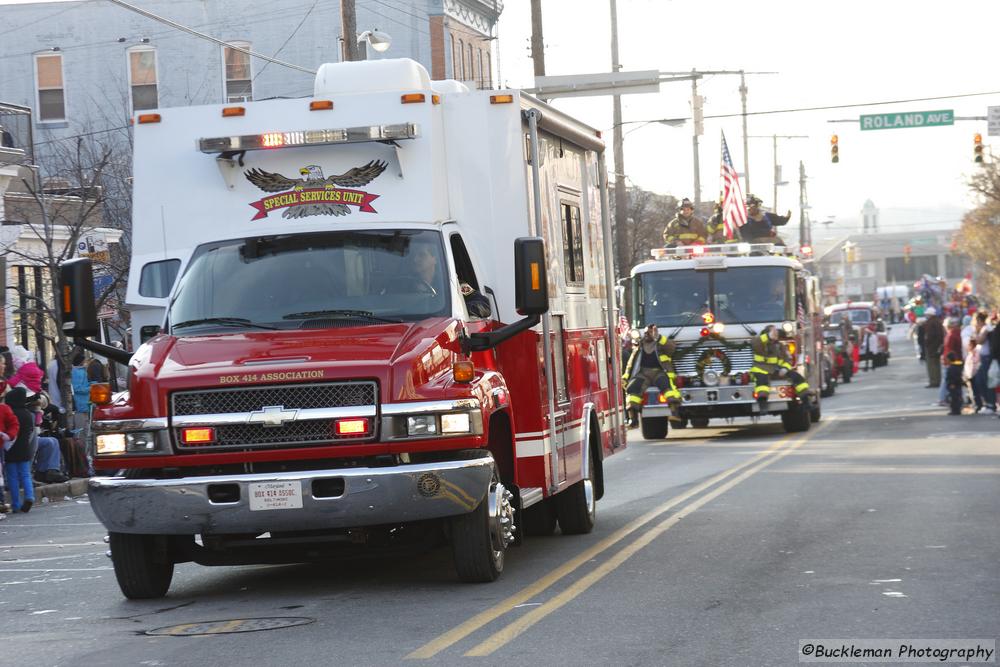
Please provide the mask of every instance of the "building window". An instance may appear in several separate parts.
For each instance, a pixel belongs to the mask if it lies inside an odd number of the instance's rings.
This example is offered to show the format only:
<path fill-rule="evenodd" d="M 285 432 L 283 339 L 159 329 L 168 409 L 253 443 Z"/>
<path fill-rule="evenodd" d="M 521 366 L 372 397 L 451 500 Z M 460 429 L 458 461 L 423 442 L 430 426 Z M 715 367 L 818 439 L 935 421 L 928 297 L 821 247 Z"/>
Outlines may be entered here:
<path fill-rule="evenodd" d="M 954 278 L 963 277 L 971 271 L 971 262 L 967 256 L 950 254 L 945 256 L 945 277 L 950 278 Z"/>
<path fill-rule="evenodd" d="M 155 50 L 149 47 L 132 49 L 128 53 L 129 76 L 133 111 L 158 108 L 156 56 Z"/>
<path fill-rule="evenodd" d="M 464 43 L 460 38 L 458 41 L 458 58 L 455 63 L 455 75 L 456 79 L 461 80 L 465 79 Z"/>
<path fill-rule="evenodd" d="M 63 82 L 62 57 L 58 54 L 35 55 L 37 87 L 38 93 L 38 117 L 40 121 L 60 121 L 66 119 Z"/>
<path fill-rule="evenodd" d="M 450 34 L 452 55 L 452 79 L 459 79 L 459 69 L 460 65 L 458 44 L 454 34 Z"/>
<path fill-rule="evenodd" d="M 484 88 L 492 88 L 492 75 L 491 54 L 488 50 L 485 55 L 486 64 L 485 65 L 486 71 L 485 84 Z"/>
<path fill-rule="evenodd" d="M 250 59 L 250 55 L 227 46 L 223 47 L 225 70 L 225 102 L 247 102 L 253 100 Z M 232 42 L 232 45 L 249 51 L 251 44 L 244 42 Z"/>
<path fill-rule="evenodd" d="M 893 257 L 885 259 L 886 267 L 886 279 L 890 283 L 897 281 L 914 281 L 926 274 L 933 276 L 938 275 L 938 258 L 936 255 L 910 257 L 909 263 L 901 257 Z"/>
<path fill-rule="evenodd" d="M 561 205 L 563 226 L 564 269 L 566 284 L 582 285 L 584 280 L 584 257 L 580 209 L 578 205 L 563 202 Z"/>
<path fill-rule="evenodd" d="M 471 41 L 468 46 L 468 60 L 466 74 L 466 80 L 475 80 L 474 53 L 474 49 Z"/>

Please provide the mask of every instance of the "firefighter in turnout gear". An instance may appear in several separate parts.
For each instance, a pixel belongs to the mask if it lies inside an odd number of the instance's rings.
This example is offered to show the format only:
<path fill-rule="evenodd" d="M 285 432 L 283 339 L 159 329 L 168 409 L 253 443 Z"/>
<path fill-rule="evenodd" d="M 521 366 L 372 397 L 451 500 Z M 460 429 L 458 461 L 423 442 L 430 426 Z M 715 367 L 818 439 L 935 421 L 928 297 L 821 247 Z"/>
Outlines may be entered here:
<path fill-rule="evenodd" d="M 675 372 L 671 360 L 676 348 L 675 343 L 659 333 L 656 325 L 650 324 L 646 328 L 643 336 L 634 347 L 625 369 L 623 379 L 627 384 L 626 390 L 629 427 L 638 427 L 638 415 L 643 402 L 643 396 L 649 385 L 654 385 L 666 396 L 668 404 L 675 405 L 680 403 L 680 394 L 675 385 Z"/>
<path fill-rule="evenodd" d="M 708 233 L 705 223 L 702 219 L 694 215 L 694 208 L 692 202 L 686 198 L 682 200 L 679 212 L 667 225 L 663 233 L 664 247 L 673 247 L 687 245 L 703 244 L 707 243 Z"/>
<path fill-rule="evenodd" d="M 778 339 L 784 335 L 776 325 L 769 325 L 763 333 L 753 339 L 751 345 L 754 363 L 751 372 L 755 385 L 754 396 L 762 406 L 767 402 L 771 389 L 769 382 L 771 378 L 788 379 L 794 388 L 795 395 L 804 401 L 808 401 L 809 386 L 803 376 L 794 370 L 787 349 Z"/>

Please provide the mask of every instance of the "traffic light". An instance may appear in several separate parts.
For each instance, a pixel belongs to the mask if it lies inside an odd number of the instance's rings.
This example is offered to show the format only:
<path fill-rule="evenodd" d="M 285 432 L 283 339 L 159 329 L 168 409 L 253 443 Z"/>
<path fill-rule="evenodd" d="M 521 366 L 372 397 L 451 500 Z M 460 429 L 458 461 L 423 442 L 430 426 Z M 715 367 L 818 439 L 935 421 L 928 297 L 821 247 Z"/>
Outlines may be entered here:
<path fill-rule="evenodd" d="M 977 132 L 974 136 L 974 162 L 979 163 L 984 163 L 982 136 Z"/>
<path fill-rule="evenodd" d="M 908 243 L 903 246 L 903 258 L 904 264 L 909 264 L 911 256 L 912 248 Z"/>
<path fill-rule="evenodd" d="M 839 139 L 837 134 L 832 135 L 830 140 L 831 146 L 831 163 L 839 163 Z"/>

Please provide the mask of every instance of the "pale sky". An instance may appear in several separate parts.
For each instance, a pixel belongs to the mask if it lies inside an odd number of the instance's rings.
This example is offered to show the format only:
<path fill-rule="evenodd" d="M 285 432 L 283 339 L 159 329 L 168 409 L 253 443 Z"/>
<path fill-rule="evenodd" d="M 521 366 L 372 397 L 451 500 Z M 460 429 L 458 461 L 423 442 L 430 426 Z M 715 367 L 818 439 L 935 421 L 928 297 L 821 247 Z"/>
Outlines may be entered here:
<path fill-rule="evenodd" d="M 749 134 L 768 137 L 749 140 L 751 189 L 771 206 L 773 177 L 772 135 L 808 135 L 807 139 L 778 139 L 778 161 L 789 184 L 778 188 L 778 211 L 797 210 L 799 160 L 805 163 L 812 220 L 856 217 L 867 198 L 881 208 L 968 208 L 972 203 L 965 182 L 973 170 L 973 135 L 980 131 L 989 151 L 986 121 L 956 121 L 952 127 L 859 131 L 859 114 L 953 109 L 956 116 L 986 116 L 988 105 L 1000 105 L 1000 90 L 993 30 L 1000 22 L 1000 3 L 995 0 L 957 0 L 945 4 L 923 0 L 842 0 L 836 3 L 807 0 L 618 0 L 620 58 L 624 70 L 736 70 L 778 72 L 774 75 L 747 76 L 749 112 L 999 91 L 993 95 L 811 112 L 749 117 Z M 547 75 L 600 72 L 611 70 L 609 0 L 542 0 Z M 650 190 L 682 197 L 693 195 L 692 125 L 675 126 L 629 124 L 624 146 L 625 172 L 632 183 Z M 515 87 L 531 87 L 534 75 L 529 54 L 530 14 L 528 0 L 507 0 L 499 27 L 500 81 Z M 743 171 L 741 121 L 737 118 L 707 119 L 700 145 L 702 200 L 714 199 L 719 191 L 720 131 L 724 131 L 737 170 Z M 690 116 L 691 84 L 662 84 L 660 93 L 623 96 L 623 122 Z M 740 112 L 739 76 L 717 76 L 702 79 L 698 90 L 706 99 L 705 116 Z M 554 100 L 556 106 L 605 131 L 610 147 L 612 118 L 610 97 Z M 841 163 L 830 162 L 830 135 L 839 134 Z M 930 214 L 918 225 L 939 226 Z M 958 215 L 950 214 L 941 223 L 958 224 Z M 883 231 L 906 231 L 904 226 Z"/>
<path fill-rule="evenodd" d="M 807 112 L 749 116 L 749 140 L 751 190 L 771 206 L 773 198 L 773 135 L 808 135 L 805 139 L 778 139 L 778 161 L 787 184 L 778 188 L 778 211 L 793 209 L 797 217 L 799 160 L 805 163 L 812 220 L 856 218 L 865 199 L 872 199 L 878 207 L 915 209 L 916 227 L 951 226 L 960 222 L 956 211 L 973 205 L 965 183 L 976 167 L 972 161 L 973 134 L 981 132 L 990 151 L 985 121 L 956 121 L 952 127 L 859 131 L 858 115 L 904 111 L 953 110 L 956 116 L 985 116 L 989 105 L 1000 106 L 1000 83 L 990 29 L 1000 24 L 1000 3 L 996 0 L 955 0 L 946 4 L 917 0 L 845 0 L 821 3 L 813 0 L 618 0 L 620 57 L 624 70 L 688 71 L 692 69 L 778 72 L 770 75 L 747 75 L 749 112 L 920 98 L 998 91 L 992 95 Z M 609 0 L 542 0 L 547 75 L 610 71 Z M 630 183 L 657 192 L 693 198 L 692 124 L 677 126 L 627 124 L 624 167 Z M 529 53 L 530 17 L 528 0 L 506 0 L 498 31 L 500 82 L 515 87 L 532 87 L 534 77 Z M 743 171 L 741 123 L 739 117 L 706 120 L 699 150 L 702 200 L 715 199 L 719 189 L 720 130 L 725 132 L 736 169 Z M 624 122 L 690 116 L 690 82 L 663 84 L 660 93 L 623 96 Z M 738 76 L 716 75 L 699 81 L 706 116 L 739 113 Z M 610 97 L 556 100 L 553 104 L 603 131 L 610 146 L 612 118 Z M 830 135 L 839 135 L 841 163 L 830 163 Z M 905 231 L 904 221 L 884 231 Z M 15 4 L 27 0 L 0 0 L 0 4 Z M 377 0 L 355 0 L 360 7 Z M 935 209 L 949 209 L 935 218 Z"/>

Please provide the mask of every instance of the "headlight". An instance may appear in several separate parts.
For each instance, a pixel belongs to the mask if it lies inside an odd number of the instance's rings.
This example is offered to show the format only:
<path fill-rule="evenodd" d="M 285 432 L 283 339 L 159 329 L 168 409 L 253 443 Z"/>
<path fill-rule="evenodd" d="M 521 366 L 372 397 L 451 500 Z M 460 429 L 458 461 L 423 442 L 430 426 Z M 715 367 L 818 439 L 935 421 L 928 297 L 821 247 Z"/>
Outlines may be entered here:
<path fill-rule="evenodd" d="M 410 436 L 432 435 L 437 433 L 437 419 L 435 415 L 416 415 L 407 417 L 407 434 Z"/>
<path fill-rule="evenodd" d="M 725 327 L 724 323 L 720 322 L 715 322 L 711 327 L 712 332 L 717 335 L 721 335 L 724 331 Z"/>
<path fill-rule="evenodd" d="M 781 323 L 781 331 L 787 335 L 792 336 L 795 332 L 795 323 L 788 321 Z"/>
<path fill-rule="evenodd" d="M 471 423 L 469 413 L 458 413 L 456 414 L 447 414 L 441 415 L 441 433 L 446 434 L 467 433 L 471 431 Z"/>
<path fill-rule="evenodd" d="M 101 434 L 96 436 L 96 454 L 101 455 L 106 455 L 132 453 L 153 453 L 158 451 L 156 432 L 150 432 L 136 431 L 138 432 Z"/>

